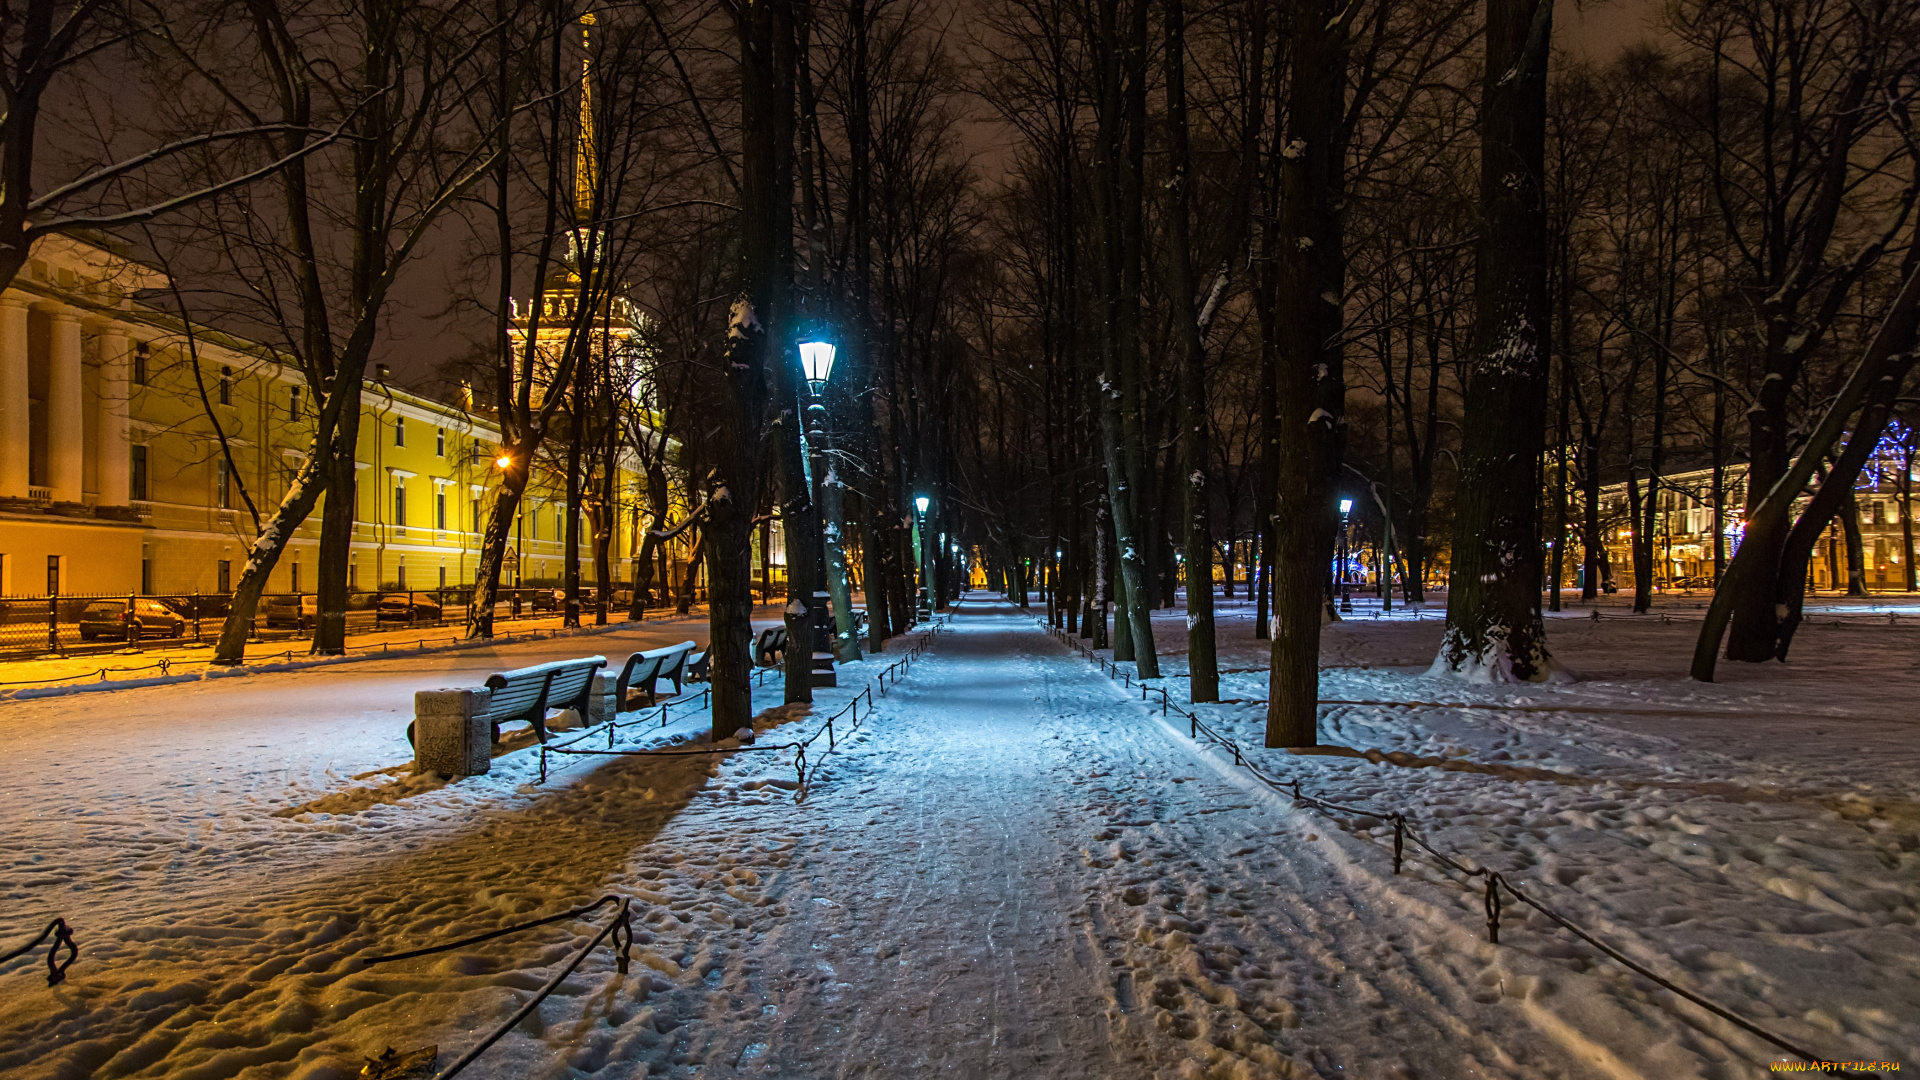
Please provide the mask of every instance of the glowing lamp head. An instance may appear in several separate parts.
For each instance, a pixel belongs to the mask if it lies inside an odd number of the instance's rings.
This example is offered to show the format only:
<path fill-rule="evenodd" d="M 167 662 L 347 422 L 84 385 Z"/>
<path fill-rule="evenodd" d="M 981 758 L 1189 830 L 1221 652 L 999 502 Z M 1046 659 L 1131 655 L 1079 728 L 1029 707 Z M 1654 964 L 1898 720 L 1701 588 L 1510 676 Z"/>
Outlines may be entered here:
<path fill-rule="evenodd" d="M 502 455 L 496 459 L 496 465 L 503 470 L 510 468 L 513 464 L 513 460 L 510 456 Z"/>
<path fill-rule="evenodd" d="M 1344 515 L 1349 514 L 1352 508 L 1353 502 L 1351 499 L 1342 499 L 1339 504 L 1340 512 Z"/>
<path fill-rule="evenodd" d="M 917 496 L 914 501 L 918 512 L 923 514 L 928 511 L 930 504 L 930 498 L 926 496 Z"/>
<path fill-rule="evenodd" d="M 814 340 L 801 342 L 798 347 L 805 377 L 813 394 L 820 395 L 829 378 L 836 352 L 836 346 L 831 342 Z"/>

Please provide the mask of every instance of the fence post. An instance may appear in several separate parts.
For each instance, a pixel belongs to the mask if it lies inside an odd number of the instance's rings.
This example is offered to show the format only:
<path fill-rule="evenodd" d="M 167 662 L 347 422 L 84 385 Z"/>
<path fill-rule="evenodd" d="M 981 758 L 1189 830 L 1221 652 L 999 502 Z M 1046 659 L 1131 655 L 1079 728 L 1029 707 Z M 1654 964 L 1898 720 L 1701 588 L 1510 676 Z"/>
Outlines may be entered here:
<path fill-rule="evenodd" d="M 47 621 L 47 648 L 49 653 L 59 653 L 60 649 L 58 634 L 58 605 L 59 593 L 50 591 L 48 598 Z"/>
<path fill-rule="evenodd" d="M 135 594 L 130 592 L 127 601 L 127 610 L 130 618 L 129 625 L 129 651 L 140 652 L 139 644 L 142 639 L 133 635 L 131 618 L 136 611 Z"/>
<path fill-rule="evenodd" d="M 1498 892 L 1498 878 L 1492 871 L 1485 871 L 1486 887 L 1485 902 L 1489 942 L 1497 945 L 1501 910 L 1501 902 Z"/>
<path fill-rule="evenodd" d="M 197 645 L 201 639 L 201 604 L 200 593 L 197 588 L 193 594 L 193 606 L 194 640 Z"/>

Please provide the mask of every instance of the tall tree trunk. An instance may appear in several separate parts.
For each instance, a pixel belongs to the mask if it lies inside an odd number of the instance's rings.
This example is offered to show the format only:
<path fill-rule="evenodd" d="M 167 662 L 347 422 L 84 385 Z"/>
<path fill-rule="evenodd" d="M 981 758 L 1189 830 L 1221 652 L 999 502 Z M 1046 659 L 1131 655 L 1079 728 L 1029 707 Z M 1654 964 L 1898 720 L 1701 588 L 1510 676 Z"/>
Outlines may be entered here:
<path fill-rule="evenodd" d="M 1278 309 L 1286 314 L 1279 328 L 1277 482 L 1275 488 L 1274 620 L 1265 744 L 1269 747 L 1309 747 L 1317 744 L 1318 662 L 1330 562 L 1339 520 L 1333 500 L 1345 423 L 1342 297 L 1345 293 L 1343 132 L 1351 8 L 1326 0 L 1295 0 L 1290 38 L 1289 132 L 1280 167 Z"/>
<path fill-rule="evenodd" d="M 1853 597 L 1862 597 L 1866 595 L 1865 581 L 1866 560 L 1857 498 L 1850 490 L 1841 504 L 1838 514 L 1842 527 L 1846 550 L 1848 569 L 1846 595 Z"/>
<path fill-rule="evenodd" d="M 1185 582 L 1187 590 L 1189 693 L 1191 702 L 1214 702 L 1220 696 L 1213 607 L 1212 540 L 1208 517 L 1210 493 L 1206 485 L 1209 460 L 1204 344 L 1201 337 L 1189 236 L 1191 193 L 1189 187 L 1190 159 L 1184 69 L 1184 0 L 1167 0 L 1165 17 L 1168 139 L 1169 144 L 1168 237 L 1175 348 L 1181 383 L 1180 471 L 1185 482 Z"/>
<path fill-rule="evenodd" d="M 1546 384 L 1545 332 L 1549 316 L 1547 226 L 1543 197 L 1546 84 L 1552 17 L 1552 0 L 1489 0 L 1486 24 L 1487 55 L 1481 114 L 1481 227 L 1475 262 L 1475 322 L 1466 385 L 1447 628 L 1434 670 L 1502 680 L 1540 681 L 1553 672 L 1539 611 L 1540 567 L 1535 469 L 1541 453 Z"/>
<path fill-rule="evenodd" d="M 351 546 L 357 499 L 357 449 L 360 412 L 357 400 L 340 410 L 331 444 L 325 448 L 329 495 L 322 507 L 322 523 L 318 547 L 317 612 L 311 651 L 318 655 L 338 655 L 344 653 L 345 624 L 352 550 Z"/>

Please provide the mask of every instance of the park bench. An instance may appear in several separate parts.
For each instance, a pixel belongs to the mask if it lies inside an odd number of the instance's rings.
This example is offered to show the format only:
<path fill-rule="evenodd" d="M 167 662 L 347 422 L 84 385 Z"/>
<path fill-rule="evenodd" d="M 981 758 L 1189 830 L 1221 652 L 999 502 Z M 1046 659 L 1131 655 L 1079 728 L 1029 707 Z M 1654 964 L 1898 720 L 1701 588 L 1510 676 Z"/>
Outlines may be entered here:
<path fill-rule="evenodd" d="M 649 705 L 657 697 L 656 684 L 660 678 L 672 679 L 676 695 L 682 692 L 690 657 L 696 645 L 690 640 L 676 645 L 632 654 L 623 666 L 616 685 L 615 694 L 616 709 L 626 709 L 628 690 L 637 690 L 646 693 Z"/>
<path fill-rule="evenodd" d="M 501 723 L 528 722 L 539 739 L 545 742 L 549 710 L 575 709 L 585 724 L 610 720 L 615 703 L 603 669 L 606 657 L 598 656 L 555 662 L 490 675 L 483 687 L 447 688 L 415 692 L 415 720 L 407 725 L 407 738 L 415 749 L 415 769 L 455 777 L 486 774 L 490 769 L 491 745 L 499 743 Z"/>
<path fill-rule="evenodd" d="M 484 685 L 490 690 L 489 713 L 493 741 L 498 743 L 501 723 L 520 721 L 529 723 L 539 740 L 545 742 L 547 710 L 576 709 L 583 722 L 587 719 L 594 685 L 594 674 L 608 662 L 603 655 L 555 662 L 490 675 Z"/>
<path fill-rule="evenodd" d="M 787 647 L 787 635 L 784 625 L 762 631 L 754 651 L 756 662 L 762 666 L 772 666 L 778 663 L 784 655 Z"/>

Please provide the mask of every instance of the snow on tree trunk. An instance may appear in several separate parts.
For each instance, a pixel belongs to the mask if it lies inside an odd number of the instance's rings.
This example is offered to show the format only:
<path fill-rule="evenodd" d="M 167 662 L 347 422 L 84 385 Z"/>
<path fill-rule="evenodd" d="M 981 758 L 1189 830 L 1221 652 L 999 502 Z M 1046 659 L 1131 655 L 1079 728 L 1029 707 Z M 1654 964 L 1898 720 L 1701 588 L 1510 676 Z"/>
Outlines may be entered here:
<path fill-rule="evenodd" d="M 1191 193 L 1189 183 L 1190 159 L 1184 71 L 1184 0 L 1167 0 L 1165 27 L 1169 162 L 1168 203 L 1169 285 L 1172 300 L 1173 344 L 1179 367 L 1181 390 L 1179 448 L 1185 498 L 1184 562 L 1187 597 L 1189 696 L 1192 702 L 1218 701 L 1219 687 L 1213 604 L 1212 541 L 1208 517 L 1210 493 L 1206 484 L 1209 458 L 1204 344 L 1200 332 L 1190 242 Z"/>
<path fill-rule="evenodd" d="M 1280 213 L 1276 248 L 1278 319 L 1276 331 L 1275 534 L 1271 660 L 1265 740 L 1268 747 L 1305 747 L 1317 744 L 1318 658 L 1333 546 L 1338 527 L 1334 489 L 1344 428 L 1343 296 L 1344 292 L 1344 152 L 1342 137 L 1349 40 L 1345 9 L 1329 0 L 1300 0 L 1294 7 L 1290 52 L 1289 124 L 1280 160 Z"/>
<path fill-rule="evenodd" d="M 1466 381 L 1447 629 L 1431 673 L 1474 681 L 1529 682 L 1567 677 L 1548 654 L 1540 615 L 1541 550 L 1538 536 L 1536 466 L 1542 451 L 1547 361 L 1544 334 L 1549 316 L 1549 253 L 1543 191 L 1546 85 L 1552 14 L 1550 0 L 1490 0 L 1487 17 L 1487 65 L 1482 98 L 1481 227 L 1475 262 L 1475 327 Z"/>
<path fill-rule="evenodd" d="M 271 574 L 293 533 L 309 515 L 325 488 L 326 476 L 318 467 L 316 447 L 310 446 L 307 458 L 302 463 L 276 511 L 251 545 L 247 561 L 235 586 L 228 613 L 213 659 L 215 664 L 236 664 L 242 661 L 254 614 Z"/>

